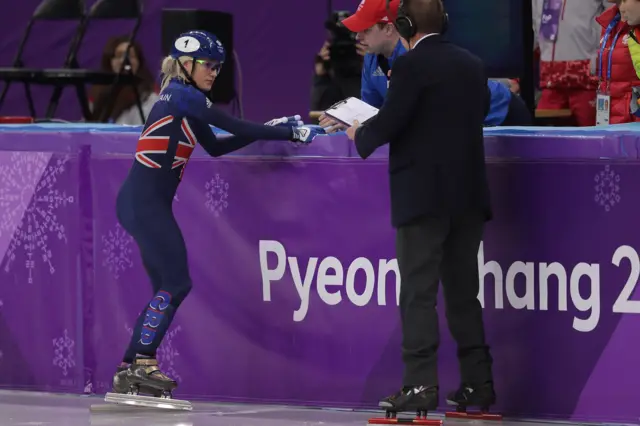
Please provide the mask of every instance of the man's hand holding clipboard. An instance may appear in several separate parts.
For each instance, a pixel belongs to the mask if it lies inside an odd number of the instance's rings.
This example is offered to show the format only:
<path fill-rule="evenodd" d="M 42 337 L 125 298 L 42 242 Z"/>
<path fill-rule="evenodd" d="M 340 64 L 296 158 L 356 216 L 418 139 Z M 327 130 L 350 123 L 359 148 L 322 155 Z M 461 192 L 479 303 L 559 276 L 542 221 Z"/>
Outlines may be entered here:
<path fill-rule="evenodd" d="M 355 136 L 356 132 L 360 125 L 360 124 L 357 120 L 355 121 L 354 121 L 350 127 L 346 129 L 346 134 L 349 139 L 353 141 L 355 141 Z"/>
<path fill-rule="evenodd" d="M 350 97 L 335 104 L 325 111 L 324 116 L 326 116 L 321 118 L 320 125 L 326 128 L 328 127 L 339 128 L 340 131 L 352 126 L 355 120 L 361 123 L 366 121 L 373 117 L 378 113 L 378 109 L 354 97 Z"/>

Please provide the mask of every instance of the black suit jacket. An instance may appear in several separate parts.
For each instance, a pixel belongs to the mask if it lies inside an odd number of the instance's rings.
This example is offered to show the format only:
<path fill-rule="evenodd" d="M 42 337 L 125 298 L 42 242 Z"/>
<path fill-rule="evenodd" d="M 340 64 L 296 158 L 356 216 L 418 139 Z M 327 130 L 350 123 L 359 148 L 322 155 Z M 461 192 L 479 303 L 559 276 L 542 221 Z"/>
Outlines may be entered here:
<path fill-rule="evenodd" d="M 483 123 L 490 104 L 490 95 L 482 61 L 468 51 L 446 41 L 440 35 L 433 35 L 422 40 L 416 47 L 400 57 L 394 63 L 389 87 L 385 101 L 378 114 L 356 130 L 355 142 L 359 156 L 366 158 L 387 141 L 390 145 L 389 162 L 392 220 L 393 227 L 399 227 L 423 215 L 442 217 L 478 212 L 491 218 L 489 192 L 485 171 L 485 161 L 483 135 Z"/>

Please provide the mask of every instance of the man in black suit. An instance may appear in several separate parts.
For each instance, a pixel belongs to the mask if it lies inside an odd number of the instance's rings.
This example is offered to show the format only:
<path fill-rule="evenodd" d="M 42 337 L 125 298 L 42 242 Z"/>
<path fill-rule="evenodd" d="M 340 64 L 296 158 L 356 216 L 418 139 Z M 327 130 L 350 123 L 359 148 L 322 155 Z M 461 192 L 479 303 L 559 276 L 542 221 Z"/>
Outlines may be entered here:
<path fill-rule="evenodd" d="M 457 343 L 461 375 L 461 387 L 447 396 L 447 403 L 461 407 L 480 407 L 483 411 L 495 403 L 491 356 L 486 343 L 481 306 L 478 300 L 479 280 L 477 256 L 485 221 L 490 219 L 491 211 L 485 167 L 483 136 L 483 120 L 489 108 L 490 95 L 482 61 L 467 51 L 444 40 L 440 34 L 446 24 L 446 16 L 441 0 L 404 0 L 396 25 L 412 50 L 398 58 L 393 66 L 387 97 L 378 114 L 360 126 L 357 122 L 346 131 L 363 159 L 387 142 L 390 146 L 389 160 L 392 224 L 397 230 L 396 247 L 401 279 L 400 307 L 403 337 L 402 350 L 405 367 L 402 390 L 380 401 L 380 406 L 395 412 L 414 410 L 431 411 L 437 408 L 438 394 L 437 352 L 439 341 L 436 301 L 439 279 L 443 286 L 449 328 Z M 402 18 L 403 12 L 412 25 Z"/>

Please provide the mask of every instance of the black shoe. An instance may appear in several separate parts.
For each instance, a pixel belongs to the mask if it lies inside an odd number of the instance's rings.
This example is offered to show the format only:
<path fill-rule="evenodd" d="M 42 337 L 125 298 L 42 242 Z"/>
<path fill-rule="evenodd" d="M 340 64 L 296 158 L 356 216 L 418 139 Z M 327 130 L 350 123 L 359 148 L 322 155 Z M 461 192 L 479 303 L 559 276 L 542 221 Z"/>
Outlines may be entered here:
<path fill-rule="evenodd" d="M 112 385 L 112 393 L 126 394 L 129 390 L 130 387 L 126 378 L 127 374 L 128 367 L 119 366 L 116 373 L 113 378 Z"/>
<path fill-rule="evenodd" d="M 419 411 L 421 412 L 436 411 L 438 404 L 438 387 L 414 386 L 405 386 L 403 389 L 396 393 L 383 399 L 379 402 L 379 406 L 389 412 Z"/>
<path fill-rule="evenodd" d="M 169 393 L 178 385 L 175 381 L 164 374 L 159 370 L 157 360 L 152 358 L 144 357 L 137 357 L 131 366 L 119 366 L 112 382 L 112 392 L 122 394 L 128 394 L 128 393 L 148 395 L 158 397 L 162 396 L 165 392 Z"/>
<path fill-rule="evenodd" d="M 177 382 L 167 376 L 159 369 L 157 360 L 154 358 L 138 356 L 127 370 L 127 380 L 131 386 L 140 390 L 150 388 L 162 392 L 170 392 L 177 387 Z"/>
<path fill-rule="evenodd" d="M 458 390 L 451 393 L 447 396 L 447 404 L 458 406 L 458 411 L 466 411 L 466 407 L 476 407 L 483 411 L 488 411 L 489 407 L 496 403 L 496 396 L 492 382 L 488 382 L 478 386 L 463 384 Z"/>

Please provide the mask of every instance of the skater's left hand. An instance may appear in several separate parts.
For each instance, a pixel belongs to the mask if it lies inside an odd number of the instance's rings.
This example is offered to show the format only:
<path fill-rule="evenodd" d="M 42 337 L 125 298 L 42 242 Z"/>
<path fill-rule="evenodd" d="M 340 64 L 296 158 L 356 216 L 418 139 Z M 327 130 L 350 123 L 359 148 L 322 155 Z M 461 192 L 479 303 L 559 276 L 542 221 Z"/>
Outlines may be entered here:
<path fill-rule="evenodd" d="M 300 115 L 295 115 L 293 116 L 277 118 L 271 120 L 265 123 L 265 125 L 273 126 L 295 127 L 304 125 Z"/>

